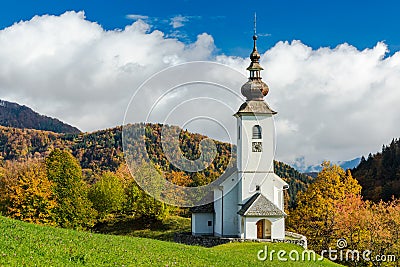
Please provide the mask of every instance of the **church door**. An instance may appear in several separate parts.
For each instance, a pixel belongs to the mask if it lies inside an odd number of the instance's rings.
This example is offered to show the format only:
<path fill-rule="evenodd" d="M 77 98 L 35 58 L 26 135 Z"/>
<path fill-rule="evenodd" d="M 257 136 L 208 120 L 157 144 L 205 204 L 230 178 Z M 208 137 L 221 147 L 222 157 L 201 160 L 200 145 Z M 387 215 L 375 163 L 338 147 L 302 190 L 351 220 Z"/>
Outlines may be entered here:
<path fill-rule="evenodd" d="M 264 237 L 264 220 L 259 220 L 256 225 L 257 225 L 257 239 L 263 239 Z"/>

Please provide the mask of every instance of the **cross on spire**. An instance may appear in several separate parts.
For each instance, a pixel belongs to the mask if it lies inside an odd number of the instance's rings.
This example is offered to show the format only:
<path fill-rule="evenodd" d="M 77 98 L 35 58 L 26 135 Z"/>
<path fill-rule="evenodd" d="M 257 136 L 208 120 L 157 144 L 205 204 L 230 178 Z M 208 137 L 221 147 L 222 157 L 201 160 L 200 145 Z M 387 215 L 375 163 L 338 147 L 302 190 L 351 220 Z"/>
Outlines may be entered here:
<path fill-rule="evenodd" d="M 257 24 L 256 11 L 254 14 L 254 36 L 256 36 L 256 28 Z"/>
<path fill-rule="evenodd" d="M 253 40 L 254 44 L 253 48 L 253 52 L 257 50 L 256 45 L 257 37 L 256 32 L 257 20 L 256 15 L 256 11 L 254 14 L 254 31 Z"/>

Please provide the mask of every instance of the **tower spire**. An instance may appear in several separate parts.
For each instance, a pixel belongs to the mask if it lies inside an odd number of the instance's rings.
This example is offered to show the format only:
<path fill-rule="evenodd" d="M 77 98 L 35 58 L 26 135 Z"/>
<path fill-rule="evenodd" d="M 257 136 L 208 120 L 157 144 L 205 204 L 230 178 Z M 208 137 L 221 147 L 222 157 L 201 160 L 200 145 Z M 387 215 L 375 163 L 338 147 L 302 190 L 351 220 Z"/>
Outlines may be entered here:
<path fill-rule="evenodd" d="M 261 56 L 258 52 L 256 43 L 257 39 L 256 31 L 257 21 L 256 12 L 254 15 L 254 22 L 253 49 L 250 55 L 251 62 L 249 67 L 247 69 L 250 73 L 249 81 L 242 87 L 242 95 L 246 96 L 247 100 L 263 100 L 263 97 L 267 95 L 269 91 L 268 86 L 262 81 L 261 74 L 261 70 L 263 70 L 259 62 Z"/>
<path fill-rule="evenodd" d="M 260 55 L 257 50 L 256 40 L 258 39 L 256 33 L 257 20 L 256 13 L 254 15 L 254 30 L 253 41 L 254 43 L 252 52 L 250 55 L 251 63 L 249 67 L 246 69 L 250 71 L 250 79 L 257 79 L 261 78 L 260 71 L 263 70 L 263 69 L 259 63 Z"/>
<path fill-rule="evenodd" d="M 257 29 L 256 12 L 254 15 L 254 33 L 252 38 L 254 43 L 252 53 L 251 51 L 250 57 L 251 63 L 247 69 L 250 73 L 248 80 L 241 88 L 242 95 L 246 97 L 246 102 L 241 105 L 238 112 L 234 116 L 240 117 L 245 115 L 254 114 L 267 114 L 274 115 L 278 112 L 273 111 L 264 100 L 264 97 L 269 93 L 269 88 L 267 84 L 262 80 L 261 75 L 261 70 L 263 70 L 259 62 L 261 56 L 260 55 L 257 50 L 256 42 L 257 40 Z"/>

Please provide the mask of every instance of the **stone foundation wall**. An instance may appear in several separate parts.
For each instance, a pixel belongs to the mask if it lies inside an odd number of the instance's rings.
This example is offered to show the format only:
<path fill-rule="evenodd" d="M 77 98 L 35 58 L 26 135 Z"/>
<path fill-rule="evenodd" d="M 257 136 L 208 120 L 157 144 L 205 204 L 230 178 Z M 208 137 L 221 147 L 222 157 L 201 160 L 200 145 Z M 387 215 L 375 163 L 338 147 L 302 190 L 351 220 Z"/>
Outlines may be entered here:
<path fill-rule="evenodd" d="M 249 239 L 247 240 L 239 238 L 229 238 L 210 236 L 194 236 L 189 232 L 184 233 L 176 233 L 174 236 L 174 242 L 190 245 L 195 245 L 207 247 L 212 247 L 228 243 L 239 242 L 275 242 L 288 243 L 295 244 L 307 249 L 307 241 L 305 237 L 301 235 L 294 233 L 290 232 L 286 232 L 286 236 L 291 237 L 296 239 L 289 239 L 281 240 L 277 239 L 273 240 L 263 239 Z"/>
<path fill-rule="evenodd" d="M 234 241 L 230 239 L 232 238 L 222 238 L 211 236 L 194 236 L 189 232 L 185 233 L 176 233 L 174 236 L 174 242 L 181 243 L 189 245 L 195 245 L 207 247 L 212 247 L 224 244 L 233 242 Z"/>
<path fill-rule="evenodd" d="M 307 249 L 307 238 L 304 236 L 300 234 L 292 232 L 286 231 L 285 230 L 285 235 L 286 237 L 290 237 L 295 239 L 297 240 L 294 240 L 286 239 L 287 242 L 284 243 L 293 243 L 303 247 L 305 249 Z M 291 241 L 295 241 L 296 242 L 291 242 Z M 277 242 L 279 242 L 278 240 Z"/>

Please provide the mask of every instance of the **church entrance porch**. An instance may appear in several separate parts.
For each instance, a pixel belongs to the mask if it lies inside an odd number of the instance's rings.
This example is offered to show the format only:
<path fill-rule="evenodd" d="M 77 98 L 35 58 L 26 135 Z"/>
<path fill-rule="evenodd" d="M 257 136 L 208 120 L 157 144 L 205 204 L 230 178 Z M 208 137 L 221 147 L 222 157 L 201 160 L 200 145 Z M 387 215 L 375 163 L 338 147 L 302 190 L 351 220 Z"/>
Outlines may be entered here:
<path fill-rule="evenodd" d="M 244 239 L 265 239 L 272 240 L 277 239 L 281 240 L 285 239 L 285 233 L 283 229 L 284 221 L 284 217 L 249 217 L 243 216 L 242 219 L 243 221 L 242 226 L 245 226 L 241 229 L 241 233 L 240 237 Z"/>

